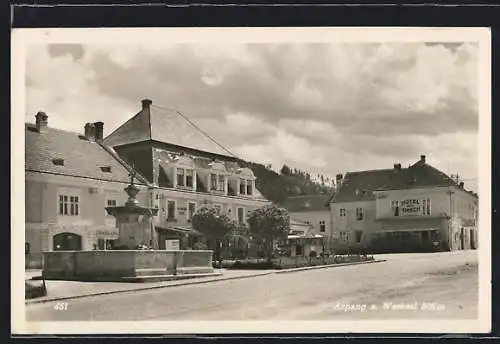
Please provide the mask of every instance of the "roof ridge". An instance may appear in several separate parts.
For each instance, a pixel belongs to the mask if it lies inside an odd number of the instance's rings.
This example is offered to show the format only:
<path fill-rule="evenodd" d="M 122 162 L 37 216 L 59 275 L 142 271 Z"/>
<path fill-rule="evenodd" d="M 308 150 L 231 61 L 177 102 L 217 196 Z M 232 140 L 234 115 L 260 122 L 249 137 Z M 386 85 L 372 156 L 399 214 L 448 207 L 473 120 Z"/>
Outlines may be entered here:
<path fill-rule="evenodd" d="M 84 134 L 80 132 L 70 130 L 47 126 L 46 129 L 54 131 L 64 132 L 64 133 L 77 135 L 80 136 L 84 136 Z M 34 123 L 29 122 L 25 122 L 25 125 L 31 126 L 35 128 L 36 128 L 36 124 Z"/>
<path fill-rule="evenodd" d="M 186 116 L 181 112 L 177 110 L 167 108 L 160 105 L 154 104 L 150 105 L 157 108 L 161 110 L 164 110 L 172 112 L 186 122 L 193 128 L 211 141 L 224 151 L 230 155 L 231 157 L 238 158 L 238 156 L 231 152 L 231 151 L 221 144 L 210 135 L 200 128 Z"/>

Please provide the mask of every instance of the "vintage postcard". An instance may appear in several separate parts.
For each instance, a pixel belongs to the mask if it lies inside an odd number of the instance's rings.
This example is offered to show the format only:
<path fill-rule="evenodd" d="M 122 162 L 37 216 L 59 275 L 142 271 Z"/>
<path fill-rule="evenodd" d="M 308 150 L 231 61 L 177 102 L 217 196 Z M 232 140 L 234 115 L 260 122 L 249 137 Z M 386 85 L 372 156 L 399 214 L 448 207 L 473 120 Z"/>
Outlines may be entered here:
<path fill-rule="evenodd" d="M 490 176 L 491 60 L 490 33 L 488 28 L 350 28 L 13 29 L 12 41 L 12 199 L 19 201 L 12 203 L 12 331 L 16 334 L 105 334 L 330 333 L 483 333 L 491 329 L 491 204 Z"/>

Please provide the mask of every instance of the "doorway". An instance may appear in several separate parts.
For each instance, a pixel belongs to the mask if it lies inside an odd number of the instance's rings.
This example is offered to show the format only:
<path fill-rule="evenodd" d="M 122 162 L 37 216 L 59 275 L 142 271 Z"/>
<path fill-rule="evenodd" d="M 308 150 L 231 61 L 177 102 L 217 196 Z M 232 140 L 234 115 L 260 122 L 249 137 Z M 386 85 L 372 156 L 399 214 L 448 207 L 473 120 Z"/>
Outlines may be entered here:
<path fill-rule="evenodd" d="M 461 246 L 460 249 L 463 250 L 464 250 L 465 246 L 465 239 L 464 241 L 465 237 L 464 228 L 461 228 L 460 235 L 460 242 Z"/>
<path fill-rule="evenodd" d="M 82 237 L 77 234 L 64 232 L 53 236 L 53 251 L 71 251 L 75 250 L 77 251 L 82 250 Z"/>
<path fill-rule="evenodd" d="M 474 235 L 474 230 L 472 229 L 470 229 L 470 245 L 471 249 L 476 249 L 476 245 Z"/>

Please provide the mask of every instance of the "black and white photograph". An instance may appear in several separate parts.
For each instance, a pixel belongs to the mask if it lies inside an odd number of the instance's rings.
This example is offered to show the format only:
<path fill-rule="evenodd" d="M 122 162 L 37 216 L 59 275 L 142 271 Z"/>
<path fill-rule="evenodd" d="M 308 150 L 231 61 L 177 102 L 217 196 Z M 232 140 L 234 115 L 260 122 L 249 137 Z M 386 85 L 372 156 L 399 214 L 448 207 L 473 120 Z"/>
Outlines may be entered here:
<path fill-rule="evenodd" d="M 352 28 L 22 29 L 13 31 L 12 102 L 12 196 L 12 244 L 13 328 L 18 334 L 157 333 L 431 332 L 470 333 L 489 330 L 491 313 L 490 108 L 490 31 L 484 28 Z"/>

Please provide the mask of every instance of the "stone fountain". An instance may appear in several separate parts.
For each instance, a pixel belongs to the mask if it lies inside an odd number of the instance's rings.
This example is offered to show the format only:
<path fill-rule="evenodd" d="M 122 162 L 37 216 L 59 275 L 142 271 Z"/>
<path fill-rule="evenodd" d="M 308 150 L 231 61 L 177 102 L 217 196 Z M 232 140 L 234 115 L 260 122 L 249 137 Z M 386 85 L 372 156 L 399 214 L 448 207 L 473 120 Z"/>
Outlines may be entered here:
<path fill-rule="evenodd" d="M 159 209 L 140 206 L 136 196 L 140 190 L 134 183 L 134 178 L 135 174 L 131 172 L 131 182 L 124 190 L 128 194 L 128 199 L 124 206 L 106 207 L 107 213 L 115 217 L 117 226 L 119 230 L 119 236 L 115 244 L 118 248 L 134 250 L 141 246 L 153 249 L 158 248 L 153 221 L 153 217 L 157 215 Z"/>
<path fill-rule="evenodd" d="M 119 230 L 119 234 L 116 244 L 119 249 L 111 250 L 76 251 L 58 251 L 44 252 L 44 263 L 43 272 L 45 279 L 97 281 L 148 282 L 197 277 L 208 277 L 222 274 L 214 271 L 212 264 L 212 250 L 159 250 L 156 232 L 154 228 L 154 219 L 159 209 L 140 206 L 136 196 L 140 190 L 134 183 L 134 174 L 131 174 L 131 183 L 125 188 L 128 198 L 124 206 L 106 207 L 106 211 L 116 218 L 116 224 Z M 137 249 L 140 247 L 148 249 Z"/>

